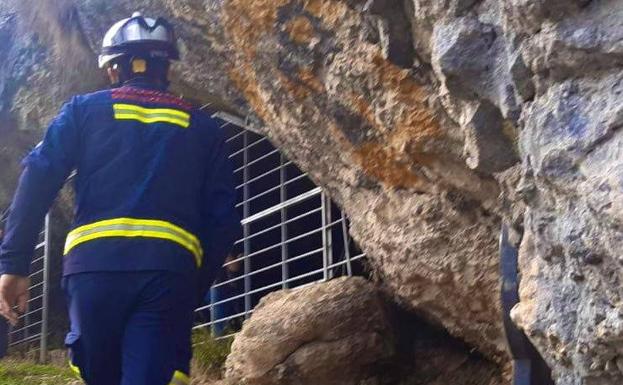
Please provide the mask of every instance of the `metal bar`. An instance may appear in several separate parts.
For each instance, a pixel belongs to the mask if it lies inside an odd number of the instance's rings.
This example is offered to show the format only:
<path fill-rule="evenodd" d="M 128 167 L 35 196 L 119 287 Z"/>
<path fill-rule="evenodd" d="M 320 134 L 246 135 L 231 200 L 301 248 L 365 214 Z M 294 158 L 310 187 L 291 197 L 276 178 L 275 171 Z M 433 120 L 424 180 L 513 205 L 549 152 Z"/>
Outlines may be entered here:
<path fill-rule="evenodd" d="M 280 188 L 280 186 L 275 186 L 260 193 L 255 195 L 249 199 L 249 201 L 253 201 L 270 193 Z M 287 181 L 284 185 L 288 185 L 302 179 L 307 177 L 309 175 L 306 173 L 304 173 Z M 241 202 L 237 204 L 236 205 L 236 209 L 237 208 L 241 206 L 246 202 Z"/>
<path fill-rule="evenodd" d="M 26 325 L 18 329 L 12 330 L 11 333 L 12 334 L 14 335 L 22 331 L 32 328 L 41 324 L 42 322 L 43 321 L 38 321 L 31 324 L 27 325 Z M 29 336 L 28 338 L 33 338 L 33 336 Z"/>
<path fill-rule="evenodd" d="M 352 265 L 350 255 L 350 243 L 349 234 L 346 221 L 346 217 L 344 211 L 341 211 L 342 221 L 343 244 L 344 250 L 344 260 L 348 262 L 346 264 L 347 272 L 347 276 L 353 276 Z"/>
<path fill-rule="evenodd" d="M 298 260 L 303 259 L 312 255 L 322 252 L 323 248 L 318 248 L 304 253 L 294 257 L 289 258 L 287 262 L 293 262 Z M 240 275 L 240 276 L 218 283 L 212 286 L 214 288 L 220 287 L 225 285 L 239 281 L 245 277 L 244 275 Z M 260 272 L 268 270 L 279 266 L 283 263 L 278 261 L 278 263 L 270 265 L 259 270 L 255 270 L 248 275 L 253 275 Z"/>
<path fill-rule="evenodd" d="M 48 213 L 45 218 L 45 233 L 44 240 L 45 238 L 44 259 L 43 288 L 42 315 L 41 340 L 40 343 L 40 354 L 39 359 L 41 363 L 46 363 L 48 358 L 48 331 L 49 313 L 50 267 L 50 257 L 51 239 L 50 218 L 50 214 Z"/>
<path fill-rule="evenodd" d="M 256 251 L 244 257 L 245 258 L 250 258 L 257 255 L 261 254 L 267 251 L 275 248 L 280 246 L 284 243 L 288 244 L 297 240 L 301 239 L 305 237 L 324 230 L 326 228 L 323 226 L 289 239 L 284 242 L 280 242 L 267 247 L 258 251 Z M 326 225 L 327 227 L 331 227 L 340 222 L 339 220 L 333 222 Z"/>
<path fill-rule="evenodd" d="M 280 211 L 281 217 L 281 239 L 283 243 L 281 250 L 281 264 L 282 268 L 281 272 L 282 280 L 282 288 L 287 290 L 288 286 L 287 281 L 289 275 L 288 260 L 289 251 L 288 246 L 284 241 L 288 238 L 287 215 L 287 209 L 283 206 Z M 285 202 L 287 198 L 286 179 L 287 181 L 287 169 L 283 167 L 280 170 L 280 202 Z M 285 163 L 285 157 L 280 153 L 280 163 L 282 167 Z"/>
<path fill-rule="evenodd" d="M 282 208 L 286 208 L 295 204 L 306 200 L 321 193 L 322 189 L 318 187 L 298 196 L 281 203 L 280 205 L 274 206 L 244 219 L 242 221 L 243 224 L 247 224 L 255 221 L 276 212 L 280 211 Z"/>
<path fill-rule="evenodd" d="M 250 148 L 255 146 L 260 143 L 264 142 L 268 140 L 267 137 L 263 137 L 250 144 L 248 144 L 248 132 L 245 132 L 245 136 L 247 136 L 247 140 L 245 145 L 243 149 L 233 152 L 229 157 L 230 159 L 242 153 L 248 152 Z"/>
<path fill-rule="evenodd" d="M 280 154 L 280 149 L 276 149 L 250 162 L 247 166 L 247 167 L 255 164 L 275 154 Z M 240 172 L 240 171 L 244 170 L 245 166 L 242 166 L 234 170 L 234 173 Z"/>
<path fill-rule="evenodd" d="M 322 257 L 323 269 L 322 268 L 324 280 L 329 280 L 328 266 L 329 262 L 328 261 L 328 253 L 327 246 L 328 244 L 326 230 L 327 220 L 326 211 L 327 209 L 326 204 L 325 193 L 324 190 L 321 194 L 321 202 L 322 212 L 321 216 L 322 224 L 322 243 L 323 253 Z"/>
<path fill-rule="evenodd" d="M 36 334 L 31 336 L 27 339 L 21 339 L 17 341 L 10 343 L 9 346 L 12 347 L 17 345 L 26 343 L 34 341 L 40 337 L 42 335 L 38 334 Z"/>
<path fill-rule="evenodd" d="M 279 170 L 292 164 L 294 164 L 290 161 L 283 165 L 272 169 L 257 176 L 240 185 L 236 186 L 236 189 L 238 189 L 246 185 L 246 184 L 250 184 L 262 179 L 263 178 Z"/>
<path fill-rule="evenodd" d="M 300 215 L 293 218 L 289 219 L 284 224 L 288 224 L 296 221 L 300 219 L 319 212 L 322 211 L 320 207 L 310 211 L 306 212 Z M 275 225 L 255 233 L 248 238 L 252 238 L 251 239 L 258 236 L 268 232 L 277 229 L 283 224 L 279 224 Z M 235 242 L 236 245 L 242 243 L 245 239 L 241 239 Z"/>
<path fill-rule="evenodd" d="M 234 135 L 226 140 L 226 143 L 228 143 L 234 140 L 243 135 L 244 135 L 245 131 L 246 130 L 241 130 L 241 132 L 237 134 Z M 222 126 L 220 127 L 223 128 L 227 126 L 227 124 Z"/>
<path fill-rule="evenodd" d="M 244 299 L 245 313 L 251 310 L 251 296 L 246 294 L 251 290 L 251 279 L 249 275 L 251 268 L 251 264 L 250 259 L 246 257 L 251 253 L 251 247 L 249 239 L 250 229 L 249 223 L 244 220 L 242 222 L 243 227 L 244 247 L 244 273 L 245 277 L 244 282 L 244 289 L 245 295 Z M 243 164 L 245 167 L 243 174 L 243 182 L 247 182 L 249 178 L 249 168 L 247 167 L 249 154 L 248 153 L 249 146 L 248 145 L 248 133 L 246 130 L 243 139 L 243 151 L 244 149 Z M 250 192 L 248 183 L 244 185 L 243 192 L 243 200 L 248 202 L 243 205 L 243 215 L 245 219 L 249 217 L 250 213 L 250 206 L 248 201 Z"/>

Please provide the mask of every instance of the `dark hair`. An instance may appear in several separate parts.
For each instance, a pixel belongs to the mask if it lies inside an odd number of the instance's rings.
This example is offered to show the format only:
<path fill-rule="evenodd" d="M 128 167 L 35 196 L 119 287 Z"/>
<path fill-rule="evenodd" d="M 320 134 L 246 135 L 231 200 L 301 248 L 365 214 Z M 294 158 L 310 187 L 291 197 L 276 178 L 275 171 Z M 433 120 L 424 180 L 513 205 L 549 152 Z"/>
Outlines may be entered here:
<path fill-rule="evenodd" d="M 161 84 L 168 86 L 168 74 L 170 63 L 168 59 L 152 58 L 145 58 L 137 56 L 124 55 L 113 60 L 110 65 L 116 68 L 119 72 L 120 85 L 128 81 L 138 79 L 143 79 L 149 82 Z M 142 60 L 146 65 L 145 70 L 140 72 L 134 72 L 133 65 L 138 60 Z"/>

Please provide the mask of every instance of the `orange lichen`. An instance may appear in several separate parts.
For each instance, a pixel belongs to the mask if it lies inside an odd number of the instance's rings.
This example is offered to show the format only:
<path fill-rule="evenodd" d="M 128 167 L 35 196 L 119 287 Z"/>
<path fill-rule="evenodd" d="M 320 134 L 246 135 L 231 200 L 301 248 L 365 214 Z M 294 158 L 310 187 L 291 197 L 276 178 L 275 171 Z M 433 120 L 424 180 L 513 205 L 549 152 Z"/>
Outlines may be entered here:
<path fill-rule="evenodd" d="M 299 16 L 287 23 L 285 28 L 289 35 L 291 39 L 295 42 L 299 44 L 309 44 L 314 37 L 315 33 L 313 26 L 308 18 L 303 16 Z"/>
<path fill-rule="evenodd" d="M 339 23 L 339 21 L 345 17 L 349 11 L 349 9 L 343 2 L 322 0 L 305 0 L 304 3 L 303 8 L 312 15 L 320 19 L 329 26 L 334 27 Z"/>
<path fill-rule="evenodd" d="M 298 84 L 291 80 L 286 76 L 282 73 L 278 73 L 277 75 L 280 82 L 287 91 L 287 93 L 295 98 L 299 102 L 303 102 L 306 97 L 310 96 L 310 91 L 304 87 Z"/>
<path fill-rule="evenodd" d="M 366 76 L 373 80 L 375 88 L 368 96 L 374 98 L 374 94 L 389 95 L 391 102 L 396 104 L 397 117 L 388 128 L 376 117 L 374 108 L 362 94 L 344 94 L 342 105 L 350 109 L 375 129 L 377 137 L 362 144 L 351 144 L 338 129 L 340 122 L 329 123 L 331 132 L 339 135 L 339 141 L 351 151 L 365 173 L 389 186 L 398 187 L 414 187 L 419 179 L 414 173 L 411 164 L 427 164 L 432 156 L 424 153 L 424 145 L 442 134 L 434 112 L 428 104 L 428 93 L 426 88 L 418 84 L 408 72 L 385 60 L 379 50 L 372 54 Z M 257 50 L 264 45 L 276 44 L 275 35 L 284 28 L 278 25 L 278 9 L 287 4 L 287 0 L 229 0 L 224 3 L 224 26 L 238 55 L 234 65 L 230 70 L 232 81 L 243 93 L 250 105 L 267 124 L 280 121 L 278 114 L 271 110 L 268 101 L 263 98 L 256 71 Z M 299 69 L 294 80 L 281 72 L 276 61 L 271 69 L 279 81 L 275 85 L 277 89 L 268 92 L 282 92 L 300 103 L 309 103 L 309 98 L 326 92 L 324 85 L 309 68 Z M 331 0 L 301 0 L 305 11 L 321 20 L 327 30 L 340 28 L 340 21 L 347 17 L 360 17 L 342 2 Z M 301 44 L 309 43 L 316 33 L 308 18 L 298 16 L 288 23 L 285 28 L 294 42 Z M 321 115 L 327 115 L 318 106 L 310 105 Z"/>
<path fill-rule="evenodd" d="M 325 86 L 314 74 L 309 68 L 303 68 L 298 71 L 298 75 L 301 82 L 315 92 L 319 94 L 326 92 Z"/>
<path fill-rule="evenodd" d="M 392 151 L 387 149 L 384 145 L 379 143 L 370 142 L 359 146 L 354 153 L 356 158 L 362 166 L 366 173 L 389 186 L 400 188 L 416 187 L 418 179 L 407 164 L 402 163 L 396 160 L 397 156 Z"/>

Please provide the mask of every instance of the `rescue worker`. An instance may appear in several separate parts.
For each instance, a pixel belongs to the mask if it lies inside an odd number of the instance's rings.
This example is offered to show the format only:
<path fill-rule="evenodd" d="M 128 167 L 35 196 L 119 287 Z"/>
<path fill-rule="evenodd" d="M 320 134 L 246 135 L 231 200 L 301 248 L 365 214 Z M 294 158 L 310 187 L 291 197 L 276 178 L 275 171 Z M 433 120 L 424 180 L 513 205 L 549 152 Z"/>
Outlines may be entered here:
<path fill-rule="evenodd" d="M 167 91 L 170 61 L 179 59 L 173 28 L 166 20 L 147 18 L 136 12 L 132 17 L 118 22 L 105 35 L 99 66 L 107 70 L 113 89 L 75 97 L 65 105 L 48 129 L 44 139 L 27 157 L 8 220 L 5 239 L 0 251 L 0 313 L 15 324 L 19 313 L 27 310 L 29 265 L 40 226 L 55 197 L 72 170 L 78 170 L 75 180 L 76 204 L 74 225 L 65 246 L 63 287 L 67 295 L 71 326 L 66 342 L 70 349 L 72 363 L 88 385 L 187 385 L 191 355 L 191 330 L 194 308 L 207 291 L 240 230 L 240 221 L 235 209 L 233 174 L 224 137 L 217 124 L 208 116 Z"/>

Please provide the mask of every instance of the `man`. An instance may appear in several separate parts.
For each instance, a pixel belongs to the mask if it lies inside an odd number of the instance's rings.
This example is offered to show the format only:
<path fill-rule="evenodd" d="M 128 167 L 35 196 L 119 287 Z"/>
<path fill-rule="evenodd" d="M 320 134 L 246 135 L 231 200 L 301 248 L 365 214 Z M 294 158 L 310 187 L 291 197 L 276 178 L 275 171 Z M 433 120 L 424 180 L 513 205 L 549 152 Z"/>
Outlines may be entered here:
<path fill-rule="evenodd" d="M 167 92 L 169 61 L 179 58 L 172 27 L 163 18 L 155 20 L 137 13 L 117 23 L 106 34 L 98 65 L 107 70 L 113 89 L 75 97 L 65 105 L 48 130 L 42 143 L 28 155 L 8 220 L 5 240 L 0 251 L 0 313 L 15 324 L 19 313 L 25 311 L 28 295 L 28 268 L 40 225 L 55 196 L 72 170 L 77 169 L 75 181 L 76 205 L 74 228 L 68 235 L 65 248 L 63 285 L 68 297 L 71 328 L 66 340 L 72 355 L 72 363 L 88 385 L 146 385 L 187 384 L 191 354 L 190 337 L 194 307 L 206 292 L 239 232 L 240 221 L 235 210 L 235 194 L 232 171 L 224 139 L 216 123 L 183 100 Z"/>

